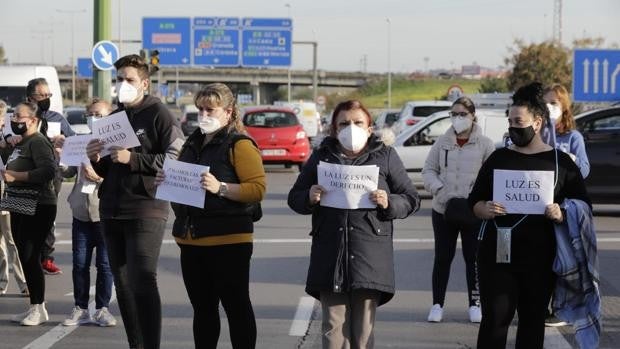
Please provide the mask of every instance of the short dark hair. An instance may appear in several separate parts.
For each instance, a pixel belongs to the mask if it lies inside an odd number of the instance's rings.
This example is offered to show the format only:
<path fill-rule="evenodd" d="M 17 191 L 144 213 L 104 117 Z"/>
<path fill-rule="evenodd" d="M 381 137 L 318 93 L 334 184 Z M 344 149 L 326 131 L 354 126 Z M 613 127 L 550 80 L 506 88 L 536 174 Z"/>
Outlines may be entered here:
<path fill-rule="evenodd" d="M 45 85 L 47 86 L 48 84 L 45 78 L 36 78 L 29 81 L 28 82 L 26 88 L 26 96 L 28 97 L 34 94 L 37 86 L 41 85 Z"/>
<path fill-rule="evenodd" d="M 338 104 L 334 110 L 332 115 L 331 126 L 331 135 L 335 137 L 337 128 L 337 118 L 340 113 L 344 111 L 361 110 L 366 116 L 369 126 L 372 126 L 372 118 L 370 113 L 364 105 L 358 100 L 348 100 L 342 102 Z"/>
<path fill-rule="evenodd" d="M 141 79 L 148 79 L 149 75 L 149 67 L 148 65 L 141 56 L 134 54 L 124 56 L 117 60 L 114 64 L 115 68 L 118 70 L 125 67 L 131 67 L 136 68 Z"/>
<path fill-rule="evenodd" d="M 543 127 L 549 119 L 549 111 L 544 100 L 543 95 L 544 90 L 542 84 L 538 82 L 533 82 L 518 89 L 512 97 L 513 103 L 511 106 L 525 107 L 534 117 L 541 117 L 543 121 Z"/>

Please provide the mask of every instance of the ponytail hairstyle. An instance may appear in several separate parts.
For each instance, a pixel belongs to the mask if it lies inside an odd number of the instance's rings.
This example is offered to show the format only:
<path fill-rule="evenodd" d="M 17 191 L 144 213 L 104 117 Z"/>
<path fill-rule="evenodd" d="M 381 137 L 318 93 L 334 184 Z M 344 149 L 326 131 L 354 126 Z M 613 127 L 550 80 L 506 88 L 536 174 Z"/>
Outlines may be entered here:
<path fill-rule="evenodd" d="M 242 122 L 239 109 L 237 105 L 235 96 L 227 85 L 220 83 L 212 83 L 205 86 L 195 95 L 194 102 L 195 106 L 200 109 L 205 105 L 208 105 L 216 107 L 221 107 L 225 109 L 232 109 L 231 118 L 227 126 L 228 132 L 235 131 L 238 133 L 245 134 L 245 128 Z"/>
<path fill-rule="evenodd" d="M 538 82 L 533 82 L 518 89 L 512 97 L 513 101 L 512 106 L 524 107 L 533 115 L 534 119 L 541 118 L 542 122 L 541 131 L 549 121 L 549 111 L 543 98 L 544 92 L 542 84 Z"/>

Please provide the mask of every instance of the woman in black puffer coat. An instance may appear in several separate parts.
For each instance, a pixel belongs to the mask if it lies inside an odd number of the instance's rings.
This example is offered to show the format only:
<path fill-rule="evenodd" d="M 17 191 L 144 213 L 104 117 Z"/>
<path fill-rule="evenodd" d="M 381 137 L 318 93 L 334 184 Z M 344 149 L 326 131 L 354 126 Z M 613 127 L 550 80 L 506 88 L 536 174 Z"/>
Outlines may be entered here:
<path fill-rule="evenodd" d="M 331 134 L 312 155 L 303 169 L 289 194 L 288 205 L 299 214 L 312 214 L 312 239 L 311 257 L 306 286 L 306 292 L 321 301 L 324 314 L 322 328 L 324 348 L 369 348 L 373 347 L 373 330 L 376 307 L 389 301 L 394 295 L 393 229 L 392 220 L 406 218 L 419 208 L 419 197 L 399 157 L 394 149 L 386 145 L 372 133 L 370 114 L 359 101 L 347 101 L 339 104 L 333 113 Z M 325 192 L 325 188 L 317 184 L 317 166 L 320 161 L 335 164 L 356 166 L 375 165 L 379 167 L 378 189 L 370 193 L 370 200 L 378 206 L 372 209 L 340 209 L 320 205 L 321 194 Z"/>

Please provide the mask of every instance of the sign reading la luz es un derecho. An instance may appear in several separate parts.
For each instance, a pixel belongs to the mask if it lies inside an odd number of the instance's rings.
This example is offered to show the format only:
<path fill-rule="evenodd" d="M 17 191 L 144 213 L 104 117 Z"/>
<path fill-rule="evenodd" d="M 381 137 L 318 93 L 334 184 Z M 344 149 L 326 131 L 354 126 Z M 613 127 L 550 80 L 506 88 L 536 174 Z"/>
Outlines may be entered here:
<path fill-rule="evenodd" d="M 547 205 L 553 203 L 554 179 L 554 171 L 526 171 L 504 170 L 494 170 L 493 181 L 493 201 L 501 203 L 505 208 L 507 213 L 516 214 L 544 214 Z"/>
<path fill-rule="evenodd" d="M 317 169 L 318 184 L 324 187 L 327 191 L 321 194 L 320 206 L 325 206 L 344 209 L 374 208 L 377 206 L 368 198 L 371 192 L 377 190 L 379 173 L 379 169 L 376 165 L 362 166 L 353 166 L 332 164 L 324 162 L 320 162 Z"/>

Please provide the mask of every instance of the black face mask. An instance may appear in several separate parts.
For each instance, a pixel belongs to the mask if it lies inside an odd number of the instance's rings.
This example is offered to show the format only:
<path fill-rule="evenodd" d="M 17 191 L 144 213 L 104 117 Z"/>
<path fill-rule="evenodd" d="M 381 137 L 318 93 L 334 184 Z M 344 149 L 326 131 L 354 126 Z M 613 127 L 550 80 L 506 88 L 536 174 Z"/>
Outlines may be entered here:
<path fill-rule="evenodd" d="M 45 112 L 49 110 L 50 106 L 50 98 L 46 98 L 37 102 L 37 105 L 39 109 L 43 112 Z"/>
<path fill-rule="evenodd" d="M 527 146 L 531 142 L 534 137 L 536 133 L 531 125 L 530 126 L 522 128 L 513 127 L 509 127 L 509 135 L 511 140 L 516 146 L 523 147 Z"/>
<path fill-rule="evenodd" d="M 16 135 L 20 135 L 24 134 L 27 130 L 27 127 L 26 122 L 19 122 L 11 121 L 11 128 L 14 134 Z"/>

